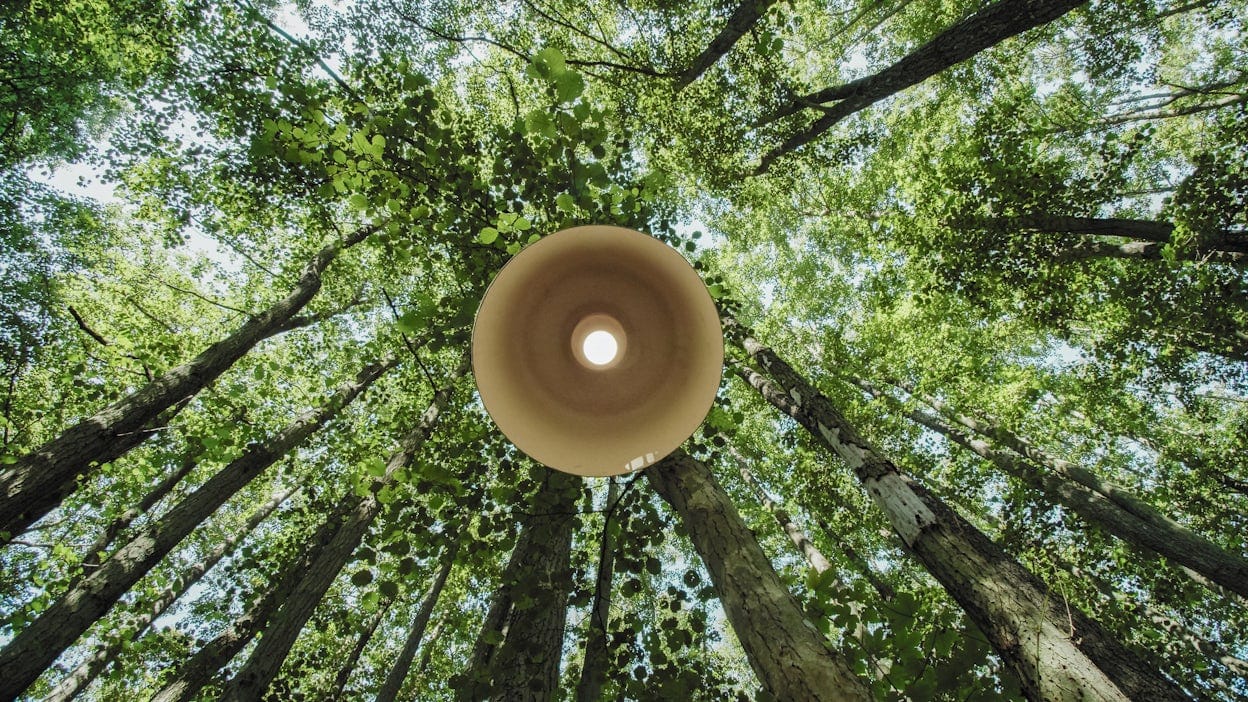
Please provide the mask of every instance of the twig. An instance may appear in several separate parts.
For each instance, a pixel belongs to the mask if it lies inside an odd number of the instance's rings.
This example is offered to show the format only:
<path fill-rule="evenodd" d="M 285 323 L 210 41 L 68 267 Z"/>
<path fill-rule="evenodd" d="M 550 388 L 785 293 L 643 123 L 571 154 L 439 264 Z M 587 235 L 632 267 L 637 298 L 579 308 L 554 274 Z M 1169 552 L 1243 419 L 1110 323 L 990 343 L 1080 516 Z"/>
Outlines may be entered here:
<path fill-rule="evenodd" d="M 253 316 L 251 312 L 228 305 L 212 299 L 196 291 L 182 288 L 172 284 L 155 275 L 150 275 L 152 279 L 164 286 L 175 291 L 193 296 L 217 307 L 230 311 L 241 314 L 249 318 Z"/>
<path fill-rule="evenodd" d="M 352 99 L 363 102 L 356 91 L 313 50 L 304 42 L 296 38 L 277 25 L 250 4 L 245 2 L 235 2 L 241 7 L 249 11 L 273 32 L 300 50 L 315 61 L 339 87 L 343 89 Z"/>
<path fill-rule="evenodd" d="M 406 334 L 400 330 L 400 335 L 405 345 L 413 356 L 418 366 L 425 376 L 432 390 L 437 392 L 437 386 L 431 374 L 423 362 L 418 352 L 418 346 L 413 344 Z M 394 303 L 386 288 L 382 288 L 382 294 L 396 321 L 398 320 L 400 316 Z"/>
<path fill-rule="evenodd" d="M 68 310 L 80 329 L 90 336 L 102 346 L 109 346 L 112 344 L 108 340 L 89 326 L 80 313 L 76 310 L 74 306 L 68 305 Z"/>

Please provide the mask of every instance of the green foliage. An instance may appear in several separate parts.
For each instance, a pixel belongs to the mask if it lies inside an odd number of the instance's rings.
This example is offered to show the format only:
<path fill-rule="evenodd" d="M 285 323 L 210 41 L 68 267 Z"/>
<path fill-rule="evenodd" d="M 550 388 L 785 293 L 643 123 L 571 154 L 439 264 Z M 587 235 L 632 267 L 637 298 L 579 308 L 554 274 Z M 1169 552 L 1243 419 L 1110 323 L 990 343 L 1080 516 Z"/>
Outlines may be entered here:
<path fill-rule="evenodd" d="M 975 3 L 778 2 L 697 80 L 675 92 L 672 82 L 717 36 L 735 7 L 705 2 L 364 3 L 349 5 L 73 1 L 6 5 L 0 19 L 0 469 L 77 421 L 197 354 L 286 295 L 321 246 L 371 224 L 378 230 L 335 260 L 297 324 L 266 340 L 200 393 L 139 448 L 87 475 L 62 507 L 0 552 L 0 638 L 22 630 L 95 563 L 94 543 L 164 478 L 187 466 L 186 477 L 102 549 L 103 556 L 249 448 L 275 434 L 369 361 L 395 355 L 400 364 L 305 445 L 266 471 L 189 536 L 61 659 L 68 666 L 106 641 L 128 642 L 83 699 L 150 696 L 196 651 L 260 599 L 342 503 L 374 494 L 382 512 L 314 613 L 269 694 L 277 698 L 324 698 L 364 628 L 381 616 L 342 694 L 349 699 L 376 695 L 448 542 L 462 548 L 400 699 L 452 699 L 478 688 L 483 672 L 464 669 L 478 643 L 501 645 L 504 633 L 480 630 L 492 596 L 505 585 L 523 610 L 557 587 L 570 589 L 561 681 L 569 699 L 579 679 L 604 533 L 615 542 L 606 699 L 766 699 L 716 599 L 714 584 L 667 508 L 638 479 L 625 477 L 613 509 L 601 480 L 584 486 L 568 569 L 545 580 L 500 578 L 544 475 L 497 433 L 465 380 L 417 460 L 385 481 L 388 457 L 465 354 L 478 301 L 502 263 L 549 232 L 603 222 L 645 230 L 689 256 L 717 302 L 792 360 L 870 440 L 1046 581 L 1198 697 L 1231 699 L 1247 689 L 1226 661 L 1194 647 L 1193 638 L 1245 659 L 1248 622 L 1242 604 L 1194 583 L 1180 571 L 1101 533 L 849 384 L 867 378 L 914 408 L 926 394 L 963 413 L 994 417 L 1050 452 L 1124 485 L 1173 518 L 1241 556 L 1247 509 L 1248 296 L 1242 255 L 1248 253 L 1248 137 L 1242 1 L 1094 3 L 855 114 L 763 177 L 750 176 L 760 155 L 819 116 L 813 107 L 780 124 L 763 119 L 796 96 L 872 74 L 979 8 Z M 708 460 L 810 619 L 882 699 L 1017 699 L 1017 685 L 955 603 L 905 551 L 849 472 L 735 378 L 730 365 L 714 408 L 686 449 Z M 833 565 L 816 575 L 736 468 L 732 451 L 749 456 L 756 479 Z M 240 543 L 151 628 L 136 628 L 135 616 L 232 535 Z M 1036 216 L 1134 220 L 1172 227 L 1162 239 L 1017 225 Z M 116 194 L 105 204 L 46 185 L 49 172 L 91 168 Z M 300 491 L 249 532 L 247 518 L 277 491 Z M 1115 246 L 1155 242 L 1156 255 L 1131 258 Z M 44 696 L 65 672 L 58 665 L 28 692 Z"/>

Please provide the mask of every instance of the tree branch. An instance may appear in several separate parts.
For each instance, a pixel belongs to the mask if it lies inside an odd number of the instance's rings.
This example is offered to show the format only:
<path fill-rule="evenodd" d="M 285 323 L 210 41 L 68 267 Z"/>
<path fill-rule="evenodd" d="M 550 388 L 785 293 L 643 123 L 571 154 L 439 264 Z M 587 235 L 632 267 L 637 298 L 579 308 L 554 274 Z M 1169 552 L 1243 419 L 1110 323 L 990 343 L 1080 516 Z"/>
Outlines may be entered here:
<path fill-rule="evenodd" d="M 791 137 L 763 157 L 755 174 L 765 173 L 775 160 L 807 144 L 848 116 L 900 91 L 917 84 L 994 46 L 1009 38 L 1052 21 L 1083 4 L 1084 0 L 1000 0 L 950 27 L 922 46 L 879 72 L 843 85 L 828 88 L 797 99 L 759 123 L 766 124 L 803 110 L 812 104 L 840 100 L 839 104 L 825 109 L 825 115 L 801 132 Z"/>
<path fill-rule="evenodd" d="M 679 92 L 697 79 L 729 51 L 741 37 L 758 23 L 769 9 L 778 0 L 742 0 L 730 17 L 727 23 L 713 39 L 704 51 L 696 57 L 688 69 L 681 73 L 674 88 Z"/>

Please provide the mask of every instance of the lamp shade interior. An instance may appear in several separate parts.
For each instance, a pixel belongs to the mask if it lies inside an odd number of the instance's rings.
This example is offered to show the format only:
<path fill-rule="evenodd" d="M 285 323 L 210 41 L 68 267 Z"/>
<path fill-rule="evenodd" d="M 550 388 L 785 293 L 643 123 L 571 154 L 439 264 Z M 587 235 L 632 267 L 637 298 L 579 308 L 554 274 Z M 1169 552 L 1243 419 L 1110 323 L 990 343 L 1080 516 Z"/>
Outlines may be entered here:
<path fill-rule="evenodd" d="M 723 364 L 723 337 L 716 308 L 700 277 L 677 251 L 644 233 L 612 226 L 584 226 L 553 233 L 521 251 L 500 271 L 482 301 L 473 330 L 472 365 L 483 404 L 501 430 L 524 453 L 552 468 L 584 476 L 606 476 L 637 470 L 664 457 L 680 445 L 703 422 L 718 388 Z"/>

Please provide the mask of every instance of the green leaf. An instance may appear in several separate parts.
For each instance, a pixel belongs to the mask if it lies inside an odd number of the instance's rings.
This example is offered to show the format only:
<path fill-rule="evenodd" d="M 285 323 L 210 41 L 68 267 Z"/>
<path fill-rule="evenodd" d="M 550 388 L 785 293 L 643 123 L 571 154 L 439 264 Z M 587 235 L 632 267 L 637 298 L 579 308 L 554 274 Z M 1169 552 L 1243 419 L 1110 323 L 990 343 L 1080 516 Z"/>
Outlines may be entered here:
<path fill-rule="evenodd" d="M 373 575 L 370 569 L 363 569 L 354 573 L 351 577 L 351 582 L 358 587 L 365 587 L 373 581 Z"/>
<path fill-rule="evenodd" d="M 559 194 L 556 198 L 556 206 L 558 210 L 569 213 L 574 213 L 576 209 L 575 201 L 570 194 L 565 192 Z"/>
<path fill-rule="evenodd" d="M 557 48 L 551 47 L 547 47 L 538 52 L 534 57 L 533 64 L 536 68 L 541 76 L 549 78 L 555 78 L 562 74 L 566 69 L 566 62 L 562 53 Z"/>
<path fill-rule="evenodd" d="M 356 193 L 351 195 L 348 202 L 353 209 L 360 210 L 366 210 L 369 206 L 369 201 L 367 197 L 360 193 Z"/>
<path fill-rule="evenodd" d="M 424 320 L 414 311 L 407 311 L 396 320 L 396 326 L 399 331 L 404 334 L 413 334 L 423 326 Z"/>
<path fill-rule="evenodd" d="M 556 134 L 556 130 L 554 121 L 551 115 L 544 110 L 533 110 L 526 115 L 524 124 L 526 133 L 533 135 L 538 135 L 553 138 Z"/>
<path fill-rule="evenodd" d="M 366 473 L 375 477 L 380 477 L 384 476 L 386 469 L 386 463 L 379 458 L 375 457 L 369 457 L 364 460 L 363 466 Z"/>
<path fill-rule="evenodd" d="M 484 227 L 478 235 L 477 240 L 480 244 L 489 245 L 498 239 L 499 235 L 499 231 L 493 227 Z"/>
<path fill-rule="evenodd" d="M 395 599 L 398 594 L 398 587 L 395 582 L 388 580 L 382 580 L 378 586 L 378 590 L 382 596 L 388 599 Z"/>
<path fill-rule="evenodd" d="M 560 103 L 566 103 L 571 102 L 580 96 L 583 92 L 585 88 L 585 83 L 580 74 L 572 71 L 567 71 L 558 76 L 555 81 L 556 93 L 556 97 Z"/>

